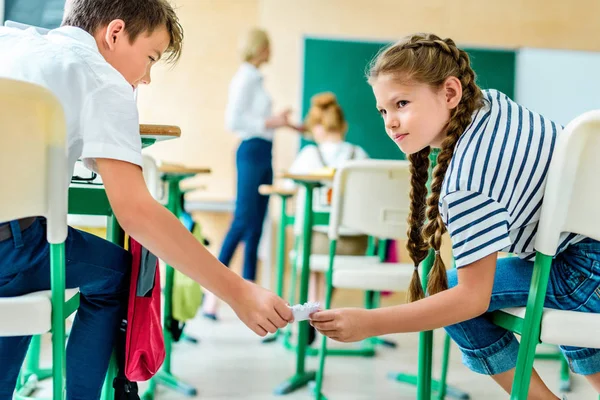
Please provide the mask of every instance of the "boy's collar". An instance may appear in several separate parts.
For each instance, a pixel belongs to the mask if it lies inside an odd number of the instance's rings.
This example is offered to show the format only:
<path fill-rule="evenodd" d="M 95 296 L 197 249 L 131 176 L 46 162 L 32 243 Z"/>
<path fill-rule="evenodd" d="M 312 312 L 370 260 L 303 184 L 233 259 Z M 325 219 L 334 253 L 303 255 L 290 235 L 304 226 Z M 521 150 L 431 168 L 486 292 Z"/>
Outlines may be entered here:
<path fill-rule="evenodd" d="M 53 33 L 63 34 L 61 35 L 67 36 L 92 49 L 98 51 L 98 47 L 96 41 L 93 36 L 84 30 L 80 28 L 72 26 L 63 26 L 61 27 L 50 31 L 51 35 Z"/>
<path fill-rule="evenodd" d="M 51 34 L 55 34 L 55 33 L 67 36 L 81 43 L 87 47 L 98 50 L 97 44 L 93 36 L 84 30 L 80 28 L 72 26 L 64 26 L 51 30 L 44 28 L 26 24 L 8 20 L 6 20 L 4 26 L 24 30 L 33 28 L 41 35 Z"/>

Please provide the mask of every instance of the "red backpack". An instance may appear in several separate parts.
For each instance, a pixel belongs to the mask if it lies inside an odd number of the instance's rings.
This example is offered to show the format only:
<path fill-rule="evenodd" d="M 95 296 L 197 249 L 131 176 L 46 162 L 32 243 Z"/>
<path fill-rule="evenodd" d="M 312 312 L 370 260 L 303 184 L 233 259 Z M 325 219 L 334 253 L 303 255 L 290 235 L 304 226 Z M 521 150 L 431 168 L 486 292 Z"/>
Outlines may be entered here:
<path fill-rule="evenodd" d="M 130 238 L 129 249 L 132 254 L 132 265 L 130 289 L 128 307 L 125 354 L 125 375 L 129 381 L 146 381 L 156 374 L 165 359 L 165 348 L 161 322 L 161 298 L 160 277 L 157 257 L 152 254 L 134 239 Z"/>

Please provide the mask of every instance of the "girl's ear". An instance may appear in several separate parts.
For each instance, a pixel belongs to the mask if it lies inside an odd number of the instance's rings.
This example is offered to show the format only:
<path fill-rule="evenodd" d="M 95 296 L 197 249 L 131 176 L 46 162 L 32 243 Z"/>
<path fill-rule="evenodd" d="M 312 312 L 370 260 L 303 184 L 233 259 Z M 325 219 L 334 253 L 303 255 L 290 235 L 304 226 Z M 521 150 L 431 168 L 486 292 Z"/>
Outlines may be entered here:
<path fill-rule="evenodd" d="M 462 97 L 462 85 L 460 81 L 457 77 L 451 76 L 444 81 L 442 89 L 444 93 L 445 97 L 445 103 L 448 109 L 453 109 L 457 107 Z"/>

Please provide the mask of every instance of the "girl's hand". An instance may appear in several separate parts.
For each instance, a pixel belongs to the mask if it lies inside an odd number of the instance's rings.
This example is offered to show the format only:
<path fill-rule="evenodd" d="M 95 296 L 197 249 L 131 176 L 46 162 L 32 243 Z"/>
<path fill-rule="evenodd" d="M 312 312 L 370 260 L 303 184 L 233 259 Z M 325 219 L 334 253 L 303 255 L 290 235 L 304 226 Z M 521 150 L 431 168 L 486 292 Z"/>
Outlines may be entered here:
<path fill-rule="evenodd" d="M 288 126 L 290 128 L 298 132 L 298 133 L 303 134 L 306 130 L 305 126 L 303 124 L 299 124 L 289 123 Z"/>
<path fill-rule="evenodd" d="M 359 308 L 344 308 L 340 309 L 336 309 L 314 312 L 310 317 L 310 324 L 314 327 L 322 334 L 334 340 L 342 342 L 353 342 L 360 341 L 372 335 L 369 333 L 370 329 L 368 318 L 368 310 Z"/>

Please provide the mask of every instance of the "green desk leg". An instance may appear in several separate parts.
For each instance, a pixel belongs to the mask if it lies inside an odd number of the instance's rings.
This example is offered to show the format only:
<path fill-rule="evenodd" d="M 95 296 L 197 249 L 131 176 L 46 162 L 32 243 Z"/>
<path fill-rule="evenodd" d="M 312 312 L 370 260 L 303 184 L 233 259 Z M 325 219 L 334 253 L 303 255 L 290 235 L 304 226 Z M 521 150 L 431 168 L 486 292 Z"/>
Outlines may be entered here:
<path fill-rule="evenodd" d="M 419 347 L 418 376 L 400 373 L 390 373 L 388 378 L 404 383 L 417 386 L 417 400 L 431 400 L 433 391 L 438 393 L 438 399 L 442 399 L 446 396 L 462 400 L 467 400 L 470 398 L 469 394 L 462 391 L 457 388 L 446 385 L 447 364 L 442 366 L 442 377 L 440 381 L 432 379 L 432 365 L 433 335 L 432 331 L 420 332 Z M 424 289 L 426 287 L 427 277 L 434 261 L 434 253 L 431 249 L 428 256 L 423 263 L 422 280 Z M 450 347 L 449 337 L 446 337 L 444 349 L 444 360 L 447 360 Z"/>
<path fill-rule="evenodd" d="M 33 336 L 28 351 L 24 367 L 21 371 L 18 378 L 14 398 L 16 400 L 25 400 L 31 398 L 32 394 L 38 389 L 38 383 L 42 380 L 52 377 L 52 369 L 44 369 L 40 368 L 41 335 Z"/>
<path fill-rule="evenodd" d="M 433 331 L 420 332 L 419 347 L 418 376 L 417 389 L 417 399 L 420 400 L 431 399 L 431 394 L 432 390 L 431 386 L 432 374 L 432 361 L 433 339 Z M 427 283 L 428 275 L 433 264 L 435 255 L 434 251 L 431 248 L 429 254 L 423 264 L 422 279 L 422 284 L 425 290 Z"/>
<path fill-rule="evenodd" d="M 301 247 L 301 238 L 295 237 L 294 248 L 295 255 L 292 262 L 291 279 L 289 298 L 289 304 L 295 304 L 298 302 L 296 295 L 297 267 L 298 265 L 299 251 Z M 283 345 L 285 349 L 292 351 L 297 352 L 297 345 L 292 343 L 290 339 L 292 335 L 292 324 L 289 324 L 282 332 L 281 334 L 283 338 Z M 307 346 L 305 354 L 308 356 L 315 356 L 319 354 L 319 349 Z"/>
<path fill-rule="evenodd" d="M 571 391 L 571 384 L 570 373 L 568 363 L 560 351 L 556 352 L 548 353 L 540 353 L 536 354 L 535 358 L 537 359 L 556 360 L 561 362 L 560 382 L 559 389 L 562 392 L 567 392 L 567 393 Z"/>
<path fill-rule="evenodd" d="M 311 236 L 313 221 L 312 209 L 313 197 L 313 190 L 318 184 L 316 183 L 300 182 L 305 188 L 305 202 L 303 228 L 302 255 L 302 269 L 300 285 L 300 295 L 299 302 L 302 304 L 306 302 L 308 297 L 309 275 L 310 270 L 309 263 L 312 240 Z M 290 393 L 306 385 L 316 377 L 316 371 L 305 371 L 305 361 L 308 338 L 308 321 L 303 321 L 299 323 L 299 332 L 297 348 L 296 370 L 293 376 L 279 385 L 273 392 L 277 395 L 281 395 Z"/>
<path fill-rule="evenodd" d="M 276 290 L 276 294 L 283 299 L 283 288 L 285 272 L 285 264 L 286 256 L 285 258 L 286 242 L 286 230 L 288 217 L 286 212 L 287 200 L 290 196 L 288 195 L 279 195 L 281 202 L 280 222 L 278 232 L 278 238 L 276 260 L 277 267 Z M 276 334 L 271 335 L 263 340 L 263 343 L 271 343 L 277 341 L 282 335 L 281 329 L 274 333 Z"/>
<path fill-rule="evenodd" d="M 117 375 L 118 371 L 118 366 L 115 353 L 113 351 L 109 365 L 101 396 L 101 400 L 113 400 L 115 397 L 113 385 L 113 382 Z M 125 234 L 114 215 L 107 216 L 107 240 L 124 248 L 125 242 Z"/>
<path fill-rule="evenodd" d="M 180 380 L 173 375 L 171 371 L 171 360 L 173 339 L 167 327 L 169 326 L 172 318 L 172 295 L 174 274 L 174 270 L 171 266 L 167 265 L 164 295 L 163 331 L 166 356 L 160 371 L 150 380 L 150 384 L 148 390 L 141 396 L 145 400 L 150 400 L 154 399 L 156 385 L 159 384 L 190 397 L 196 396 L 197 390 L 192 386 Z M 166 175 L 162 178 L 168 183 L 168 200 L 167 207 L 175 216 L 179 217 L 181 210 L 180 198 L 181 194 L 179 186 L 180 181 L 191 175 Z"/>

